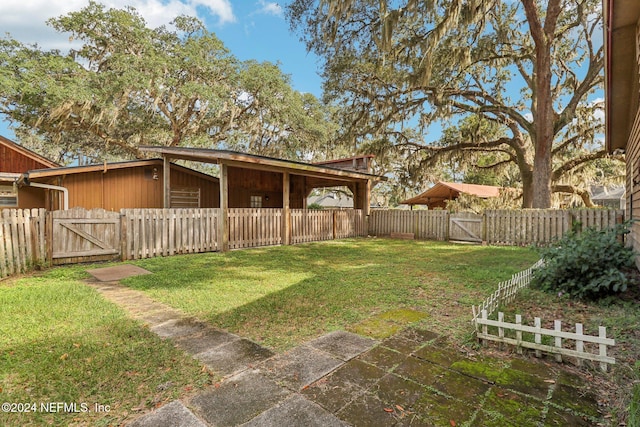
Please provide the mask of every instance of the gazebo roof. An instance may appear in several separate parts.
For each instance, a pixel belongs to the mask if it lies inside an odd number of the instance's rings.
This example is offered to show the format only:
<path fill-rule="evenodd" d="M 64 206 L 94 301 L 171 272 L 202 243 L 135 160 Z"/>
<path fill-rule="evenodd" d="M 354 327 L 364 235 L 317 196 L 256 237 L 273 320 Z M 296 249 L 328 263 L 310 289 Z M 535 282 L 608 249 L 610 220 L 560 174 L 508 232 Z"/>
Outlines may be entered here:
<path fill-rule="evenodd" d="M 457 197 L 461 193 L 473 195 L 482 198 L 490 198 L 499 196 L 502 187 L 473 184 L 457 183 L 438 181 L 434 186 L 422 193 L 412 198 L 400 202 L 401 204 L 416 205 L 428 205 L 441 204 L 446 200 L 450 200 Z"/>

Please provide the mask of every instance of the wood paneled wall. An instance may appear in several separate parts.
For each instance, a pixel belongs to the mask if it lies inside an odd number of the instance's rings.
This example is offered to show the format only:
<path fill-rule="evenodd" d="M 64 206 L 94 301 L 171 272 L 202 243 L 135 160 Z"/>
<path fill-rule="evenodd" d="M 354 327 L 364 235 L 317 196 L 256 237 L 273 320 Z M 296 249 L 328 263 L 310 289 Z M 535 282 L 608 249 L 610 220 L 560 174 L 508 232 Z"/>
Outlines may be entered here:
<path fill-rule="evenodd" d="M 52 180 L 48 183 L 65 186 L 69 192 L 69 208 L 82 207 L 86 209 L 102 208 L 106 210 L 115 211 L 131 208 L 163 208 L 162 166 L 146 166 L 91 172 L 72 174 Z M 180 169 L 171 169 L 171 187 L 178 187 L 201 188 L 201 208 L 212 208 L 219 207 L 219 185 L 216 179 L 207 179 Z M 53 204 L 52 209 L 60 209 L 56 200 Z M 154 175 L 159 178 L 154 180 Z"/>

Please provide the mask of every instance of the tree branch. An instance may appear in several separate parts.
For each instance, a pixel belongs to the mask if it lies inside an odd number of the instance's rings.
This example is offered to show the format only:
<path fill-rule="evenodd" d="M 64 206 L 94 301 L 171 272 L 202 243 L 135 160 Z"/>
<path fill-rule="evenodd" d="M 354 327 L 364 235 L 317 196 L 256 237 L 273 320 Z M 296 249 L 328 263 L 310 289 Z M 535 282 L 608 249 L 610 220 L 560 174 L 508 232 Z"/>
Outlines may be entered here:
<path fill-rule="evenodd" d="M 571 185 L 565 184 L 556 184 L 551 187 L 552 192 L 557 193 L 563 193 L 574 194 L 579 195 L 585 204 L 586 207 L 591 208 L 595 207 L 591 199 L 591 197 L 588 191 Z"/>

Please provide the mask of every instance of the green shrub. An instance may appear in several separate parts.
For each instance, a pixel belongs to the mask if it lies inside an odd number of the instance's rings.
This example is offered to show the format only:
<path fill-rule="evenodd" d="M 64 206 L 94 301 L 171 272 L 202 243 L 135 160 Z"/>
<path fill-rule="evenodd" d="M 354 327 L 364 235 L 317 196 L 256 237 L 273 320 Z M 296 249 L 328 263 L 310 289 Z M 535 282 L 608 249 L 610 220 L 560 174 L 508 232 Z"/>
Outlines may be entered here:
<path fill-rule="evenodd" d="M 575 231 L 569 232 L 549 247 L 540 249 L 541 255 L 545 261 L 545 266 L 535 271 L 533 276 L 532 285 L 545 291 L 568 295 L 580 299 L 597 299 L 626 290 L 630 280 L 626 273 L 634 264 L 635 255 L 631 248 L 625 247 L 621 237 L 629 232 L 630 223 L 626 222 L 609 229 L 599 230 L 588 228 L 579 234 Z"/>

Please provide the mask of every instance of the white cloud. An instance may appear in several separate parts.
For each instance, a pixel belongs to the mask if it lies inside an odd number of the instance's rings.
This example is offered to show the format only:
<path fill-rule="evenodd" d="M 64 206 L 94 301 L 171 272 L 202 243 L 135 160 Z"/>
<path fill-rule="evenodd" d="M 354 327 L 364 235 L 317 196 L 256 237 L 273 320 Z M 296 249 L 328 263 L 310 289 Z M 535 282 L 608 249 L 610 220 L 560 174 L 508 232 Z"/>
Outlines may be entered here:
<path fill-rule="evenodd" d="M 33 0 L 11 1 L 0 1 L 0 28 L 3 36 L 9 32 L 13 38 L 25 43 L 38 43 L 43 49 L 65 49 L 69 48 L 68 36 L 56 32 L 45 24 L 48 19 L 68 14 L 73 11 L 77 11 L 88 5 L 88 0 Z M 153 28 L 167 24 L 180 15 L 198 16 L 203 19 L 202 13 L 216 17 L 219 25 L 236 21 L 230 0 L 131 0 L 101 0 L 106 7 L 122 9 L 127 6 L 135 8 L 145 20 L 148 26 Z"/>
<path fill-rule="evenodd" d="M 260 7 L 256 13 L 263 14 L 271 15 L 279 17 L 283 17 L 283 10 L 281 6 L 277 3 L 264 0 L 258 0 L 258 4 Z"/>

